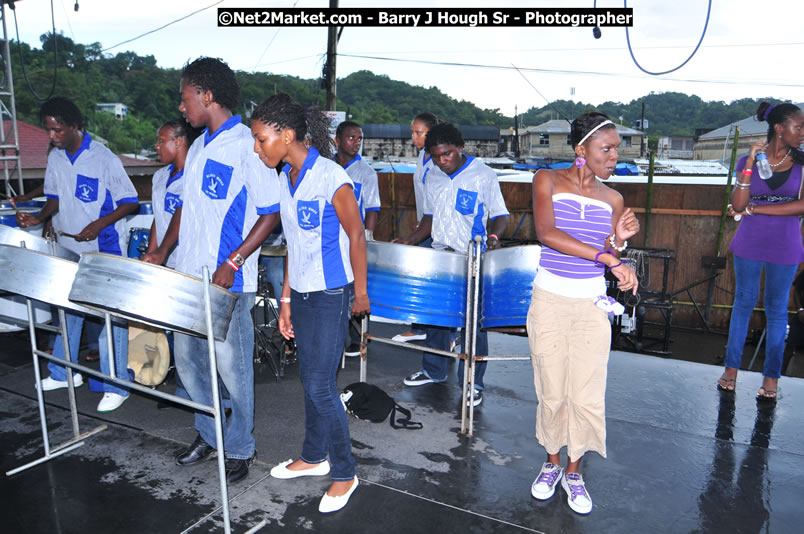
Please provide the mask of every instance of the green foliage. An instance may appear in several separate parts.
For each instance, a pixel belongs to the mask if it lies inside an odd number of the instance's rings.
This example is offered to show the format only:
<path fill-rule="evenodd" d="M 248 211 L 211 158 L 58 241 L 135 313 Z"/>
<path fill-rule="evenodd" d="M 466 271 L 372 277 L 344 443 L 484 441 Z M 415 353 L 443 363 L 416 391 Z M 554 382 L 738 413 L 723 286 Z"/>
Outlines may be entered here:
<path fill-rule="evenodd" d="M 157 128 L 165 121 L 178 116 L 180 70 L 160 68 L 153 56 L 141 56 L 129 51 L 104 56 L 100 43 L 81 45 L 62 35 L 43 34 L 40 39 L 43 48 L 35 49 L 24 43 L 11 42 L 13 75 L 16 88 L 16 104 L 19 117 L 26 122 L 37 124 L 40 103 L 26 87 L 20 61 L 20 52 L 32 87 L 41 96 L 47 96 L 53 80 L 54 44 L 57 44 L 58 75 L 55 94 L 73 99 L 86 115 L 89 130 L 108 141 L 114 152 L 129 152 L 154 145 Z M 354 120 L 361 123 L 408 123 L 418 112 L 431 111 L 444 120 L 463 125 L 492 125 L 506 129 L 513 125 L 513 118 L 505 116 L 497 109 L 481 109 L 470 102 L 454 100 L 435 87 L 418 87 L 363 70 L 338 80 L 338 110 L 348 110 Z M 599 110 L 628 126 L 640 118 L 642 102 L 646 102 L 646 117 L 650 122 L 650 135 L 693 135 L 696 128 L 713 129 L 753 114 L 760 100 L 741 99 L 728 104 L 724 102 L 704 102 L 697 96 L 678 93 L 652 93 L 626 104 L 606 102 L 598 106 L 577 102 L 560 100 L 539 108 L 532 108 L 520 115 L 520 124 L 534 126 L 553 118 L 572 118 L 586 111 Z M 241 89 L 241 105 L 234 111 L 248 117 L 251 109 L 276 91 L 286 92 L 305 106 L 324 106 L 325 96 L 320 80 L 258 72 L 237 72 Z M 129 116 L 121 121 L 108 114 L 95 111 L 96 103 L 121 101 L 129 108 Z"/>
<path fill-rule="evenodd" d="M 777 102 L 774 98 L 748 99 L 739 99 L 727 104 L 721 101 L 706 102 L 697 96 L 674 92 L 664 93 L 651 93 L 642 98 L 633 100 L 627 104 L 611 102 L 605 102 L 597 106 L 563 100 L 556 101 L 547 106 L 529 109 L 523 116 L 524 125 L 534 126 L 542 123 L 551 118 L 573 118 L 587 111 L 599 111 L 607 114 L 615 121 L 630 126 L 642 118 L 642 103 L 645 103 L 645 116 L 649 124 L 649 134 L 657 136 L 693 136 L 697 128 L 711 130 L 752 115 L 762 100 Z"/>

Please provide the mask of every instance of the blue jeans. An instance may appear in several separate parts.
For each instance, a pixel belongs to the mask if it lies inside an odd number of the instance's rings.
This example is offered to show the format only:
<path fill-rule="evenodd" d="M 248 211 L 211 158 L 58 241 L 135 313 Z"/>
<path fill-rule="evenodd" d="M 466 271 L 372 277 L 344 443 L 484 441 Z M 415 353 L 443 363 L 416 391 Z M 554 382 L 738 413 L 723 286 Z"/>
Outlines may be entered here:
<path fill-rule="evenodd" d="M 447 371 L 451 357 L 441 356 L 423 351 L 422 364 L 422 369 L 425 375 L 437 382 L 443 382 L 447 380 Z M 446 327 L 424 326 L 427 337 L 424 343 L 426 347 L 449 351 L 451 342 L 455 329 Z M 488 333 L 478 330 L 476 339 L 477 345 L 476 355 L 488 355 Z M 487 361 L 476 362 L 475 369 L 475 389 L 484 390 L 483 378 L 486 370 Z M 464 378 L 464 361 L 460 359 L 458 370 L 458 380 L 461 385 Z M 464 338 L 469 335 L 465 331 Z M 466 347 L 465 339 L 463 346 Z"/>
<path fill-rule="evenodd" d="M 117 378 L 130 382 L 131 378 L 128 371 L 128 328 L 112 323 L 112 329 L 115 369 Z M 85 322 L 84 316 L 76 314 L 65 312 L 69 348 L 71 360 L 77 363 L 82 330 Z M 98 340 L 101 372 L 109 374 L 106 328 L 100 330 L 100 335 Z M 48 365 L 52 379 L 65 382 L 67 378 L 65 367 L 50 361 Z M 93 384 L 98 384 L 104 393 L 116 393 L 122 396 L 128 396 L 130 392 L 126 389 L 122 389 L 104 381 L 98 382 L 93 379 Z M 64 352 L 61 334 L 58 334 L 54 342 L 53 355 L 64 358 Z"/>
<path fill-rule="evenodd" d="M 351 444 L 347 416 L 340 400 L 336 377 L 343 350 L 344 340 L 354 298 L 354 288 L 351 283 L 338 289 L 305 293 L 291 292 L 291 319 L 294 329 L 304 395 L 305 417 L 305 435 L 300 458 L 305 462 L 313 464 L 322 462 L 329 456 L 332 481 L 351 481 L 355 475 L 355 462 L 351 453 Z"/>
<path fill-rule="evenodd" d="M 284 280 L 284 267 L 285 257 L 277 256 L 262 256 L 259 260 L 261 266 L 265 268 L 265 279 L 272 286 L 277 303 L 277 311 L 281 310 L 281 304 L 279 301 L 282 293 Z"/>
<path fill-rule="evenodd" d="M 764 302 L 766 321 L 766 344 L 763 376 L 770 378 L 780 378 L 787 322 L 787 307 L 790 290 L 798 265 L 782 265 L 747 259 L 734 255 L 734 265 L 736 284 L 736 293 L 730 323 L 725 366 L 740 369 L 750 317 L 759 295 L 760 277 L 764 266 L 765 271 Z"/>
<path fill-rule="evenodd" d="M 226 458 L 247 459 L 253 457 L 255 450 L 255 441 L 252 435 L 254 424 L 254 370 L 253 365 L 254 335 L 251 311 L 255 301 L 255 293 L 240 293 L 237 298 L 225 341 L 215 341 L 219 381 L 228 392 L 231 400 L 231 414 L 223 427 L 223 438 Z M 190 400 L 210 406 L 213 402 L 209 364 L 207 339 L 174 332 L 175 357 L 177 369 Z M 203 440 L 210 446 L 216 446 L 214 418 L 206 413 L 195 413 L 195 426 Z"/>

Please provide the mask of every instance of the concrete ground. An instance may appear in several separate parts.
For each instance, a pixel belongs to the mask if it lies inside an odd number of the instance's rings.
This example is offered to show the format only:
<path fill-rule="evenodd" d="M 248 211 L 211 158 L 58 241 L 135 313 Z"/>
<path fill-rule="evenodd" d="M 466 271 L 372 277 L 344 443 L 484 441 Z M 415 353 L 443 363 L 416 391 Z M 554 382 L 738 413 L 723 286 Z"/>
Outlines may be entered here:
<path fill-rule="evenodd" d="M 549 501 L 536 501 L 529 492 L 546 454 L 534 439 L 536 404 L 530 362 L 490 362 L 484 402 L 476 411 L 474 437 L 460 436 L 459 391 L 452 365 L 449 383 L 407 389 L 400 380 L 420 365 L 420 352 L 373 343 L 369 347 L 368 382 L 382 387 L 424 424 L 423 430 L 394 430 L 388 425 L 349 419 L 360 485 L 344 510 L 327 516 L 317 512 L 318 501 L 329 483 L 327 477 L 284 481 L 269 477 L 270 467 L 299 453 L 303 431 L 303 403 L 297 363 L 291 363 L 278 382 L 267 363 L 257 363 L 255 435 L 260 456 L 247 478 L 229 487 L 233 532 L 244 533 L 264 520 L 268 523 L 258 532 L 409 533 L 584 532 L 797 532 L 804 520 L 804 414 L 804 382 L 797 378 L 782 378 L 777 406 L 757 406 L 754 396 L 762 378 L 757 372 L 741 372 L 735 394 L 720 394 L 714 387 L 721 370 L 714 365 L 614 351 L 610 359 L 607 398 L 608 459 L 591 452 L 581 464 L 595 508 L 588 517 L 571 512 L 561 489 Z M 100 396 L 84 386 L 77 390 L 82 431 L 104 423 L 110 426 L 74 451 L 13 476 L 0 475 L 0 530 L 4 533 L 66 533 L 221 532 L 223 527 L 215 461 L 191 467 L 177 467 L 172 457 L 195 438 L 192 413 L 178 408 L 158 409 L 155 399 L 135 393 L 119 410 L 103 416 L 94 411 Z M 43 455 L 29 346 L 23 334 L 0 335 L 0 465 L 4 472 Z M 45 394 L 50 434 L 53 444 L 72 437 L 65 390 Z M 526 338 L 493 333 L 489 340 L 492 354 L 527 354 Z M 358 360 L 349 359 L 337 382 L 342 387 L 358 380 Z M 389 338 L 405 327 L 371 322 L 370 333 Z M 707 350 L 701 342 L 686 350 Z M 159 389 L 172 392 L 172 382 Z"/>

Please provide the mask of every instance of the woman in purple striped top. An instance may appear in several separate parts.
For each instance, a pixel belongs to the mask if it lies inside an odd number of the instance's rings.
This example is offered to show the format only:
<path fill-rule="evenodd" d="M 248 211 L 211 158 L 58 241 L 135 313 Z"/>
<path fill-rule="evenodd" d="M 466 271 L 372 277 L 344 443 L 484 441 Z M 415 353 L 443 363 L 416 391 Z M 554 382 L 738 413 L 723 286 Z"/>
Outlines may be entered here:
<path fill-rule="evenodd" d="M 595 451 L 605 457 L 605 390 L 610 341 L 610 327 L 606 312 L 597 301 L 606 303 L 604 273 L 607 268 L 617 277 L 620 289 L 636 293 L 638 283 L 634 271 L 619 260 L 620 253 L 626 248 L 628 239 L 638 232 L 639 224 L 632 210 L 624 208 L 623 196 L 600 182 L 613 174 L 617 161 L 617 151 L 620 141 L 615 125 L 603 113 L 586 113 L 573 121 L 570 135 L 577 157 L 574 167 L 561 170 L 542 170 L 533 177 L 533 208 L 536 233 L 543 246 L 527 320 L 527 328 L 538 404 L 537 409 L 536 438 L 547 451 L 547 459 L 532 486 L 531 495 L 544 501 L 552 496 L 559 481 L 567 494 L 568 505 L 577 513 L 586 514 L 592 511 L 592 501 L 579 471 L 580 461 L 586 451 Z M 560 450 L 567 446 L 566 472 L 560 465 Z"/>

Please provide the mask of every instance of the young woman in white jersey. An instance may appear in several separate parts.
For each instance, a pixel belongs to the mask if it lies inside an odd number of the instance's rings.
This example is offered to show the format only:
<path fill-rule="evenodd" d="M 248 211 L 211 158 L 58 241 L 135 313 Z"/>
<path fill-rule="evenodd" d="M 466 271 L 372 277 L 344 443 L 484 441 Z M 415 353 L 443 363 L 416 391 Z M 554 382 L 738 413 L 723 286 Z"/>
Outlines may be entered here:
<path fill-rule="evenodd" d="M 279 324 L 280 333 L 287 339 L 295 337 L 305 398 L 305 435 L 300 458 L 281 463 L 270 470 L 273 477 L 283 479 L 331 474 L 332 482 L 318 505 L 321 513 L 333 512 L 344 507 L 358 484 L 352 455 L 347 418 L 339 397 L 336 376 L 350 315 L 362 316 L 370 311 L 366 285 L 367 261 L 364 229 L 351 181 L 341 166 L 331 160 L 331 142 L 328 135 L 328 118 L 316 109 L 306 110 L 284 93 L 278 93 L 263 101 L 253 112 L 252 133 L 255 139 L 255 150 L 267 167 L 276 167 L 282 160 L 288 164 L 280 175 L 280 212 L 288 248 Z M 304 146 L 308 134 L 312 147 Z"/>
<path fill-rule="evenodd" d="M 590 112 L 572 122 L 570 137 L 577 156 L 574 166 L 560 170 L 540 170 L 534 177 L 532 190 L 535 231 L 543 247 L 527 320 L 527 328 L 537 397 L 536 438 L 547 451 L 547 459 L 531 489 L 532 496 L 543 501 L 552 496 L 559 481 L 567 494 L 568 505 L 577 513 L 586 514 L 592 511 L 592 501 L 579 470 L 581 457 L 588 451 L 595 451 L 605 458 L 605 399 L 606 375 L 610 344 L 610 326 L 605 309 L 607 302 L 604 272 L 609 269 L 617 279 L 621 290 L 636 292 L 638 283 L 634 271 L 620 261 L 619 255 L 627 246 L 627 240 L 639 231 L 639 224 L 631 209 L 625 209 L 621 194 L 601 183 L 614 173 L 620 141 L 615 125 L 602 113 Z M 566 470 L 560 466 L 560 450 L 567 446 Z"/>

